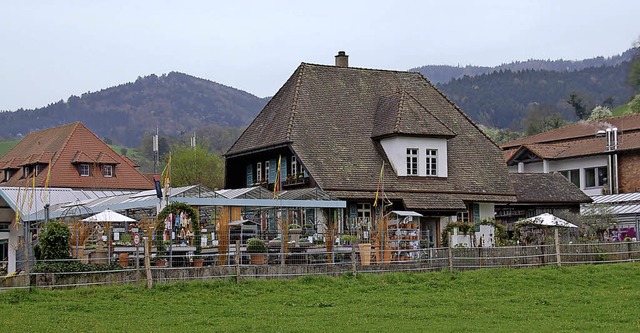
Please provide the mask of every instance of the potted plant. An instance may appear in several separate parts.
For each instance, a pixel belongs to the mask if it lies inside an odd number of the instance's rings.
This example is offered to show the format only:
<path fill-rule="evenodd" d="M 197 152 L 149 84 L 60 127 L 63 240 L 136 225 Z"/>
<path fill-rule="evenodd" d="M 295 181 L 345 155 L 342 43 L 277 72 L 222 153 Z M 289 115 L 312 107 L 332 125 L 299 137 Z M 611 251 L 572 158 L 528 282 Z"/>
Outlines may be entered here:
<path fill-rule="evenodd" d="M 302 230 L 301 226 L 298 224 L 294 223 L 289 225 L 289 233 L 292 234 L 301 234 Z"/>
<path fill-rule="evenodd" d="M 249 254 L 250 252 L 250 261 L 252 265 L 261 265 L 265 264 L 266 260 L 266 256 L 263 254 L 267 253 L 267 246 L 263 240 L 259 238 L 252 238 L 248 240 L 246 249 Z"/>

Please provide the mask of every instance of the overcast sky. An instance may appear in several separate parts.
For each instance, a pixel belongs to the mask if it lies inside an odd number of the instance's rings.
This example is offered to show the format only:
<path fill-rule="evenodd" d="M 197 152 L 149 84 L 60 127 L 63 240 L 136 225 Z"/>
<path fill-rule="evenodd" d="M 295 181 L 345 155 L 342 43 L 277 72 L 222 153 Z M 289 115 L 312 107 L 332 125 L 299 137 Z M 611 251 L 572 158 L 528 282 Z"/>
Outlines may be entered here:
<path fill-rule="evenodd" d="M 455 1 L 326 1 L 140 1 L 0 0 L 0 110 L 41 107 L 68 97 L 133 81 L 140 76 L 178 71 L 244 90 L 260 97 L 273 95 L 301 62 L 333 64 L 336 51 L 346 50 L 351 66 L 371 68 L 403 70 L 429 64 L 470 65 L 493 65 L 526 59 L 579 59 L 620 54 L 631 47 L 640 34 L 640 1 L 623 0 Z"/>

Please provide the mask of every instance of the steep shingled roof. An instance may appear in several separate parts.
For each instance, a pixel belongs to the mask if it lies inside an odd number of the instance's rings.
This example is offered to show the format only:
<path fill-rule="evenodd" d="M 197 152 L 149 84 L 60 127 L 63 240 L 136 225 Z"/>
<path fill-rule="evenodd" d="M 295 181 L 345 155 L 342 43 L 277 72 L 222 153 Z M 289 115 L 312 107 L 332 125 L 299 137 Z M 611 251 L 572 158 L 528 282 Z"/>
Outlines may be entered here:
<path fill-rule="evenodd" d="M 593 200 L 583 192 L 576 186 L 559 173 L 511 173 L 511 181 L 516 192 L 519 203 L 589 203 Z"/>
<path fill-rule="evenodd" d="M 473 197 L 493 195 L 494 200 L 507 202 L 516 201 L 501 152 L 458 107 L 451 102 L 419 73 L 318 65 L 302 63 L 225 155 L 229 159 L 268 147 L 291 146 L 308 172 L 322 189 L 335 196 L 344 191 L 375 191 L 382 162 L 387 161 L 384 178 L 386 191 L 402 193 L 435 193 L 456 198 L 448 201 L 447 206 L 458 206 L 461 201 Z M 398 177 L 392 169 L 374 137 L 397 134 L 438 136 L 448 138 L 448 178 L 421 177 Z"/>
<path fill-rule="evenodd" d="M 150 189 L 155 188 L 153 184 L 120 155 L 113 150 L 80 122 L 69 124 L 30 133 L 15 146 L 0 158 L 0 165 L 2 169 L 36 163 L 49 165 L 36 176 L 36 186 L 43 187 L 50 167 L 49 187 L 60 187 L 102 189 Z M 25 186 L 26 180 L 21 172 L 13 172 L 8 182 L 2 182 L 1 186 Z M 112 164 L 117 165 L 114 177 L 103 177 L 97 168 L 101 164 Z M 88 177 L 80 176 L 77 167 L 77 163 L 88 163 L 96 168 L 92 175 Z"/>

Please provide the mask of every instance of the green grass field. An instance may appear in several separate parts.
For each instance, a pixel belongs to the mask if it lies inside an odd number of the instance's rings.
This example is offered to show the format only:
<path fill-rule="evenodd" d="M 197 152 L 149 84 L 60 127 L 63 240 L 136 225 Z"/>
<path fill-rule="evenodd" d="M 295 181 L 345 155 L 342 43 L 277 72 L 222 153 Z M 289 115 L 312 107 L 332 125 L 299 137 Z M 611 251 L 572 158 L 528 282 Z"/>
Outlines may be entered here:
<path fill-rule="evenodd" d="M 607 332 L 631 332 L 640 330 L 640 263 L 592 265 L 522 269 L 489 269 L 463 272 L 401 273 L 337 277 L 304 277 L 293 280 L 247 280 L 238 285 L 232 280 L 157 285 L 151 290 L 133 287 L 97 287 L 58 291 L 42 290 L 17 290 L 0 293 L 0 326 L 4 332 L 322 332 Z"/>
<path fill-rule="evenodd" d="M 0 141 L 0 156 L 4 155 L 7 152 L 19 142 L 20 141 Z"/>

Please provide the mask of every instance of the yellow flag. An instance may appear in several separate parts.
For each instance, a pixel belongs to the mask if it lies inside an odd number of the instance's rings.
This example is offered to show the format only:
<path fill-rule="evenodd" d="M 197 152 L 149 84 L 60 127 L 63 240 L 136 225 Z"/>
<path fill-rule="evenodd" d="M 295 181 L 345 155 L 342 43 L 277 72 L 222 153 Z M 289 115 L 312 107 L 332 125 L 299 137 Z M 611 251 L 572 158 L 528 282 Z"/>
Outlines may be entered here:
<path fill-rule="evenodd" d="M 169 155 L 167 164 L 162 172 L 161 177 L 163 179 L 163 183 L 164 191 L 163 193 L 165 197 L 168 196 L 168 190 L 170 186 L 170 182 L 171 162 L 171 152 L 169 152 Z"/>
<path fill-rule="evenodd" d="M 280 155 L 278 160 L 276 176 L 274 184 L 274 199 L 278 199 L 278 196 L 277 191 L 280 190 L 280 186 L 281 178 L 280 174 L 281 172 L 281 155 Z"/>
<path fill-rule="evenodd" d="M 47 169 L 47 174 L 45 180 L 41 198 L 43 199 L 43 203 L 47 204 L 47 192 L 50 180 L 51 171 L 52 163 L 52 159 L 50 159 Z"/>
<path fill-rule="evenodd" d="M 376 192 L 374 204 L 373 206 L 375 207 L 378 205 L 379 193 L 381 189 L 382 183 L 383 174 L 384 166 L 384 160 L 382 166 L 380 170 L 379 180 Z"/>

